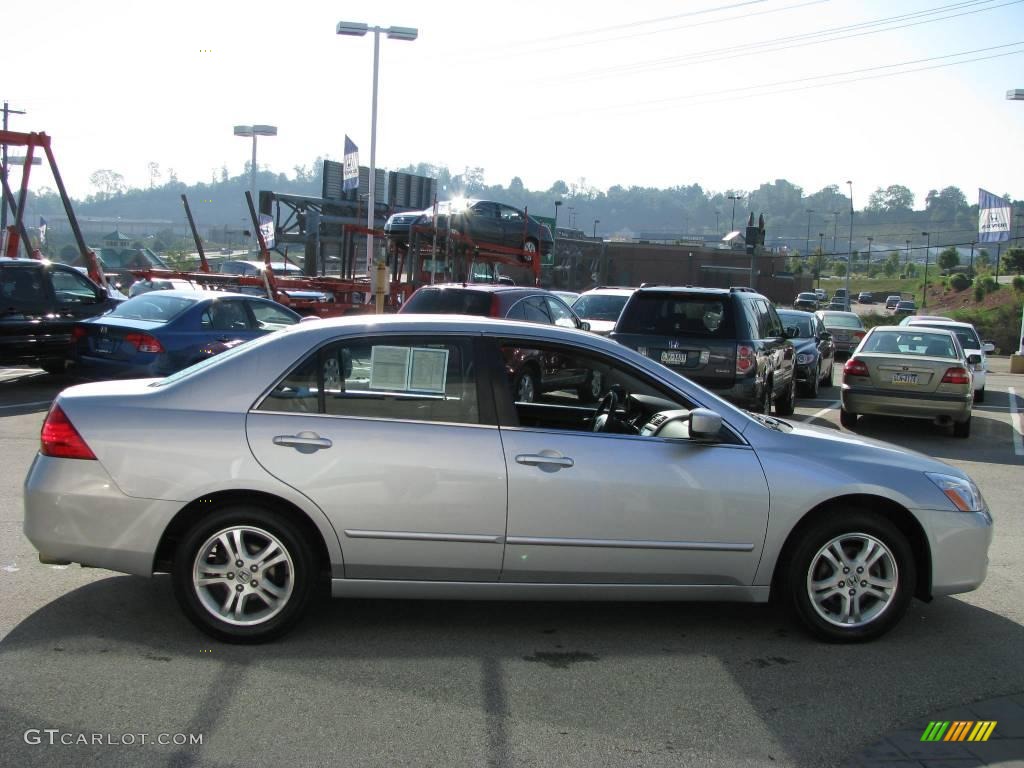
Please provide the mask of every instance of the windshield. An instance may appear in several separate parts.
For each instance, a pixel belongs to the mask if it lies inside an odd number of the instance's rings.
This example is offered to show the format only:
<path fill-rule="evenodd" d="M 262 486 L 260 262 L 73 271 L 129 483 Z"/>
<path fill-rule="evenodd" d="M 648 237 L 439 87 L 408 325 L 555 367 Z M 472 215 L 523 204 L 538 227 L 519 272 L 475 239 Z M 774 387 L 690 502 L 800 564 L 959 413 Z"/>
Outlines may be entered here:
<path fill-rule="evenodd" d="M 196 299 L 166 295 L 154 292 L 150 292 L 130 299 L 117 307 L 107 316 L 165 323 L 171 321 L 196 303 Z"/>
<path fill-rule="evenodd" d="M 857 315 L 844 313 L 825 313 L 823 316 L 823 322 L 828 327 L 863 329 L 863 325 L 860 319 Z"/>
<path fill-rule="evenodd" d="M 614 322 L 618 320 L 619 316 L 629 297 L 620 295 L 585 295 L 577 299 L 572 308 L 582 319 Z"/>

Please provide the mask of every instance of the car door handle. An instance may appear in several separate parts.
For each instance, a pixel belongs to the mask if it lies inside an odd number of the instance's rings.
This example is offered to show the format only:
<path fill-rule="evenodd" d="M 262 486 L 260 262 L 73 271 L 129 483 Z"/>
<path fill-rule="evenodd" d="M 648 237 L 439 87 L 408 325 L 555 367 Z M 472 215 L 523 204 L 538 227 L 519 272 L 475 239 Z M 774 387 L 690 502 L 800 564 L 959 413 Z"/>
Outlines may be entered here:
<path fill-rule="evenodd" d="M 566 468 L 570 468 L 574 466 L 574 461 L 572 458 L 554 455 L 534 454 L 521 454 L 514 457 L 517 463 L 529 466 L 552 466 Z"/>
<path fill-rule="evenodd" d="M 333 444 L 331 440 L 319 437 L 316 433 L 308 432 L 302 432 L 296 435 L 280 435 L 272 438 L 273 444 L 284 447 L 293 447 L 298 449 L 303 452 L 310 452 L 322 449 L 330 448 Z"/>

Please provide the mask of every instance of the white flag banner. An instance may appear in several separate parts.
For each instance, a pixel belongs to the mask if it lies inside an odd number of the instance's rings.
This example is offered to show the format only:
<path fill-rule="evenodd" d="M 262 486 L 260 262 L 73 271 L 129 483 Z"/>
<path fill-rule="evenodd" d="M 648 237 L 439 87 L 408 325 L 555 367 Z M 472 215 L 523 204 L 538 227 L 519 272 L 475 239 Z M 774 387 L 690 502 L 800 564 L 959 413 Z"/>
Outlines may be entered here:
<path fill-rule="evenodd" d="M 983 189 L 979 189 L 979 242 L 987 243 L 1008 241 L 1010 237 L 1012 212 L 1010 203 L 1002 198 Z"/>
<path fill-rule="evenodd" d="M 271 216 L 264 214 L 260 214 L 259 218 L 260 224 L 260 229 L 267 249 L 273 248 L 275 244 L 275 227 L 274 222 Z"/>

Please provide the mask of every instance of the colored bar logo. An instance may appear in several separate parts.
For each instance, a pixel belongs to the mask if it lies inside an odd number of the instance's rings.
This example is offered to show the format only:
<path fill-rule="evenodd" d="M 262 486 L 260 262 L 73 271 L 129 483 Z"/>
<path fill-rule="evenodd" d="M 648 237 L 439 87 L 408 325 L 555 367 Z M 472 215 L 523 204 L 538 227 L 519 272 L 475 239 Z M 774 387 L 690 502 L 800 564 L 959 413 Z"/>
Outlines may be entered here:
<path fill-rule="evenodd" d="M 928 741 L 933 742 L 939 741 L 956 742 L 970 741 L 975 742 L 983 742 L 988 741 L 998 721 L 933 721 L 928 724 L 921 737 L 922 742 Z"/>

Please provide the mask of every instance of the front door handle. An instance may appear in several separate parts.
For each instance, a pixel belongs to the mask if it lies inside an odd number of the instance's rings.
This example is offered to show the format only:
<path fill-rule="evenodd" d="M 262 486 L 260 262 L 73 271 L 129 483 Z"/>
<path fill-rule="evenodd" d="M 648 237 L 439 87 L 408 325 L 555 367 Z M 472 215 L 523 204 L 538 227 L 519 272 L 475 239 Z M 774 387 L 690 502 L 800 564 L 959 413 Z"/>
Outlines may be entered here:
<path fill-rule="evenodd" d="M 574 466 L 574 461 L 572 458 L 556 455 L 548 455 L 545 451 L 540 454 L 521 454 L 514 457 L 517 463 L 530 466 L 566 468 L 570 468 Z"/>
<path fill-rule="evenodd" d="M 304 453 L 311 453 L 321 449 L 331 448 L 333 444 L 332 441 L 326 438 L 322 438 L 314 432 L 301 432 L 295 435 L 279 435 L 272 438 L 273 444 L 284 447 L 293 447 Z"/>

